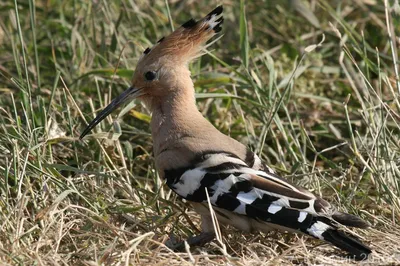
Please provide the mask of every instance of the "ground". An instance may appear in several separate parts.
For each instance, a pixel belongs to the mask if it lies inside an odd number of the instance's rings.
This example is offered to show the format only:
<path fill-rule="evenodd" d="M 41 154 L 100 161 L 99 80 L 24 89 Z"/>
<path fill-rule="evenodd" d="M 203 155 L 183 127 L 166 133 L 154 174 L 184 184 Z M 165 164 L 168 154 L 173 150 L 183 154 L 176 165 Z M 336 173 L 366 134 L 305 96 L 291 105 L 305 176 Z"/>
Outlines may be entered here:
<path fill-rule="evenodd" d="M 375 251 L 363 265 L 400 265 L 400 259 L 400 181 L 400 83 L 399 79 L 400 9 L 398 1 L 359 0 L 355 1 L 276 0 L 266 1 L 151 1 L 119 1 L 3 0 L 0 4 L 0 265 L 259 265 L 352 265 L 357 263 L 329 245 L 305 236 L 275 232 L 268 234 L 244 234 L 231 228 L 224 228 L 221 241 L 183 252 L 173 252 L 163 244 L 170 238 L 184 239 L 199 231 L 199 217 L 164 185 L 155 171 L 149 127 L 150 114 L 141 103 L 135 102 L 106 119 L 83 141 L 78 139 L 87 122 L 114 97 L 128 87 L 137 61 L 143 50 L 190 18 L 201 18 L 219 4 L 223 4 L 225 20 L 221 38 L 209 48 L 208 53 L 190 65 L 200 110 L 218 129 L 246 144 L 281 175 L 327 199 L 343 211 L 358 215 L 371 224 L 370 230 L 351 230 Z"/>

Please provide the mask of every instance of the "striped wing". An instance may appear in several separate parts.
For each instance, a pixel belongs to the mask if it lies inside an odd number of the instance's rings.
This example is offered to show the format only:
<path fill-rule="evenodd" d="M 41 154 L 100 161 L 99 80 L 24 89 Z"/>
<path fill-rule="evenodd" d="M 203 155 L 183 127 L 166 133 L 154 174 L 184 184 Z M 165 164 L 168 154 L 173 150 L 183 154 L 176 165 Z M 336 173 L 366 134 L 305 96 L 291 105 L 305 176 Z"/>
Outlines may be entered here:
<path fill-rule="evenodd" d="M 244 161 L 233 154 L 213 151 L 204 153 L 193 160 L 190 167 L 164 171 L 168 186 L 180 196 L 190 201 L 199 202 L 207 202 L 207 191 L 212 205 L 269 224 L 275 225 L 304 233 L 319 239 L 325 240 L 357 256 L 370 253 L 369 248 L 353 238 L 337 230 L 336 222 L 349 226 L 366 227 L 366 223 L 356 216 L 335 211 L 329 203 L 304 189 L 297 187 L 276 175 L 273 170 L 264 166 L 256 155 L 250 152 Z"/>

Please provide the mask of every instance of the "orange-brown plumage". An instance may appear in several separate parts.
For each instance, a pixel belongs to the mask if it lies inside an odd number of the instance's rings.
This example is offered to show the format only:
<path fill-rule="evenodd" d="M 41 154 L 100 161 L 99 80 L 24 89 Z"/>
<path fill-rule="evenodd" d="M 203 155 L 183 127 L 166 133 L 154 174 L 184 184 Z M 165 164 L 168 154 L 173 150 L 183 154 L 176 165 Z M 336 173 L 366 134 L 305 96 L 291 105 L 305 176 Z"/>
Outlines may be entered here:
<path fill-rule="evenodd" d="M 135 98 L 139 98 L 144 101 L 152 113 L 151 127 L 154 146 L 154 154 L 158 172 L 172 190 L 182 197 L 192 202 L 195 209 L 202 217 L 202 228 L 206 238 L 195 238 L 191 243 L 212 239 L 214 235 L 210 214 L 208 209 L 209 199 L 220 221 L 246 231 L 266 231 L 276 229 L 299 232 L 327 241 L 338 247 L 351 253 L 358 259 L 364 259 L 372 250 L 353 237 L 338 230 L 338 222 L 344 225 L 365 228 L 368 224 L 356 216 L 339 212 L 326 201 L 276 175 L 273 170 L 263 164 L 258 157 L 237 141 L 221 133 L 203 117 L 196 107 L 193 85 L 187 63 L 200 55 L 207 41 L 220 31 L 222 21 L 222 6 L 215 9 L 200 21 L 190 20 L 151 48 L 146 49 L 139 61 L 132 80 L 132 86 L 119 96 L 96 117 L 80 136 L 85 136 L 92 128 L 120 105 Z"/>

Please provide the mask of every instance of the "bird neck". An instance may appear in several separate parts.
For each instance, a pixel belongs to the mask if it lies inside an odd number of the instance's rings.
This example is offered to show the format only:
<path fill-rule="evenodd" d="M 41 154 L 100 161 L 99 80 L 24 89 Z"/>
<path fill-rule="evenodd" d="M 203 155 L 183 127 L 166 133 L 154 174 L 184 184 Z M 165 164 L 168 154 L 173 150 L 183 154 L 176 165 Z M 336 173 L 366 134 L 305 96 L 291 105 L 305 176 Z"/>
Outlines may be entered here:
<path fill-rule="evenodd" d="M 202 125 L 206 125 L 208 122 L 197 109 L 193 85 L 191 88 L 178 89 L 174 89 L 166 96 L 158 98 L 153 98 L 151 105 L 152 113 L 151 128 L 154 145 L 154 152 L 156 157 L 158 155 L 164 150 L 168 149 L 168 146 L 175 145 L 179 140 L 188 136 L 192 136 L 196 135 L 196 128 Z"/>
<path fill-rule="evenodd" d="M 195 101 L 193 85 L 180 89 L 175 89 L 167 95 L 159 98 L 155 97 L 152 98 L 150 107 L 152 112 L 151 128 L 152 132 L 154 154 L 157 168 L 162 178 L 165 170 L 187 166 L 198 154 L 212 150 L 231 153 L 244 160 L 246 158 L 247 150 L 246 146 L 227 136 L 218 131 L 198 110 Z"/>

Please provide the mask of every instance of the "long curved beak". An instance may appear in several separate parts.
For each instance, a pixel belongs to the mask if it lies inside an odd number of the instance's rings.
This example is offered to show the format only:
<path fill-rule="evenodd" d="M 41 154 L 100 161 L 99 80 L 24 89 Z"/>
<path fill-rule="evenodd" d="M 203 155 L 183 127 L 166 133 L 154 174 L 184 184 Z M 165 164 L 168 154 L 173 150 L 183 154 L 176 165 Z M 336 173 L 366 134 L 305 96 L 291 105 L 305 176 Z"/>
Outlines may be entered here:
<path fill-rule="evenodd" d="M 143 95 L 142 90 L 134 87 L 130 87 L 126 90 L 116 98 L 105 108 L 98 114 L 96 118 L 92 120 L 82 133 L 79 138 L 81 139 L 85 136 L 99 123 L 111 113 L 121 105 L 129 100 L 133 100 L 133 99 Z"/>

